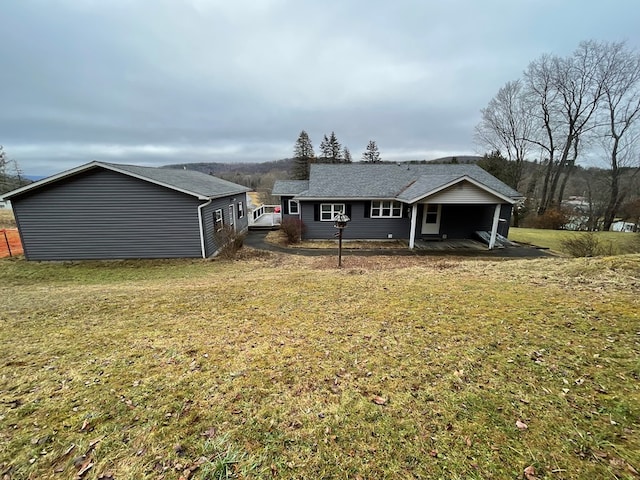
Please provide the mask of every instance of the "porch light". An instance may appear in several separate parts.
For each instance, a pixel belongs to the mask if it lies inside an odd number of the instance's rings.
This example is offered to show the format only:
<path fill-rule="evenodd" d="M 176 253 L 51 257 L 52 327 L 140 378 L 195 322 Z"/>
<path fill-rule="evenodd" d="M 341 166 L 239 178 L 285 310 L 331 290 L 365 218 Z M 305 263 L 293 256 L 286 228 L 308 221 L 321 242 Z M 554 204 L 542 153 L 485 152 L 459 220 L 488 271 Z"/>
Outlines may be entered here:
<path fill-rule="evenodd" d="M 339 212 L 334 218 L 334 227 L 338 229 L 337 235 L 339 240 L 338 259 L 338 267 L 341 267 L 342 247 L 342 237 L 343 231 L 350 219 L 344 212 Z"/>

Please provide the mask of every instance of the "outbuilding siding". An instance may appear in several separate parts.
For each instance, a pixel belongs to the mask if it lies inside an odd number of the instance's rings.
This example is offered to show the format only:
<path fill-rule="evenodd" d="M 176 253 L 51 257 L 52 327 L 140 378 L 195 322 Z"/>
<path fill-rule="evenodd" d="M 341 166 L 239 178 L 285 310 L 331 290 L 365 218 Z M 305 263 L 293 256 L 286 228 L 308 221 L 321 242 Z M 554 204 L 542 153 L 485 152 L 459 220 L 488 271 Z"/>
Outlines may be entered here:
<path fill-rule="evenodd" d="M 201 201 L 194 197 L 116 172 L 96 168 L 13 198 L 12 201 L 27 260 L 49 260 L 200 257 L 201 253 L 197 208 Z"/>
<path fill-rule="evenodd" d="M 248 230 L 248 219 L 246 194 L 242 193 L 237 195 L 215 199 L 209 204 L 202 208 L 202 215 L 204 226 L 204 231 L 206 255 L 208 257 L 214 254 L 220 248 L 214 226 L 214 216 L 216 210 L 221 209 L 223 212 L 224 226 L 230 225 L 229 210 L 229 205 L 233 204 L 235 217 L 234 222 L 237 234 L 242 234 Z M 244 214 L 243 218 L 238 219 L 238 203 L 243 202 Z"/>

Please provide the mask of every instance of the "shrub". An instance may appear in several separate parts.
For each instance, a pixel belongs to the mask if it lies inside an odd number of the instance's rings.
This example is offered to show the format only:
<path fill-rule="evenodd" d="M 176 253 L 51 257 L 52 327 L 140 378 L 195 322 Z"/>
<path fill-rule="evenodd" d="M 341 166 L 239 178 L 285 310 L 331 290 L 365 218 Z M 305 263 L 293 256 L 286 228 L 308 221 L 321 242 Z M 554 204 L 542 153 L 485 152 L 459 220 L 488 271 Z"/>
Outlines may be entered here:
<path fill-rule="evenodd" d="M 614 255 L 612 243 L 607 245 L 598 239 L 596 235 L 590 232 L 591 233 L 582 233 L 564 239 L 561 243 L 563 250 L 575 257 L 590 257 L 606 255 Z"/>
<path fill-rule="evenodd" d="M 288 244 L 293 244 L 301 242 L 301 238 L 305 231 L 305 225 L 301 220 L 293 218 L 284 218 L 281 223 L 281 230 L 285 235 Z"/>
<path fill-rule="evenodd" d="M 244 239 L 246 235 L 243 233 L 240 234 L 234 230 L 233 226 L 225 225 L 220 231 L 216 232 L 214 236 L 216 244 L 220 247 L 216 256 L 227 259 L 234 259 L 243 245 Z"/>
<path fill-rule="evenodd" d="M 546 229 L 561 230 L 569 221 L 569 215 L 561 209 L 553 208 L 545 211 L 542 215 L 534 214 L 528 216 L 525 222 L 525 225 L 530 228 Z"/>

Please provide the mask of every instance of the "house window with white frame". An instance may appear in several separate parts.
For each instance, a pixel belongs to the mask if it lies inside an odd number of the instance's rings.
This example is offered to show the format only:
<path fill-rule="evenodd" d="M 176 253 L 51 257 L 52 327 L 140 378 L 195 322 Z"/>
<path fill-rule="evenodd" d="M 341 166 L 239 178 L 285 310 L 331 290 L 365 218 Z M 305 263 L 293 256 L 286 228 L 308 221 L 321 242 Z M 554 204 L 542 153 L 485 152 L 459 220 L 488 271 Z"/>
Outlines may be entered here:
<path fill-rule="evenodd" d="M 299 214 L 299 205 L 298 201 L 291 199 L 288 201 L 289 213 L 290 214 L 295 215 Z"/>
<path fill-rule="evenodd" d="M 244 217 L 244 206 L 242 201 L 239 201 L 237 205 L 237 213 L 238 219 L 240 219 Z"/>
<path fill-rule="evenodd" d="M 345 204 L 320 204 L 320 221 L 333 221 L 336 215 L 340 213 L 345 213 Z"/>
<path fill-rule="evenodd" d="M 371 201 L 371 218 L 402 218 L 402 203 L 395 201 Z"/>
<path fill-rule="evenodd" d="M 214 228 L 216 232 L 218 232 L 222 230 L 224 226 L 223 210 L 222 209 L 218 209 L 214 211 Z"/>

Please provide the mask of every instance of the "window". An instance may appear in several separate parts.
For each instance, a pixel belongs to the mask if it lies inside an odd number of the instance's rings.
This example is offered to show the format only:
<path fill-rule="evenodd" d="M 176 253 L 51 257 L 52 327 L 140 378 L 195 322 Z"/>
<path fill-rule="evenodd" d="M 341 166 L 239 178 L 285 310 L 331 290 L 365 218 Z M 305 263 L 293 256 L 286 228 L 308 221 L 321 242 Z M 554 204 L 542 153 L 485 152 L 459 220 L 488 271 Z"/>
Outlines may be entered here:
<path fill-rule="evenodd" d="M 398 218 L 402 217 L 402 205 L 400 202 L 392 201 L 371 201 L 371 218 L 383 218 L 394 217 Z"/>
<path fill-rule="evenodd" d="M 333 220 L 337 214 L 345 212 L 345 204 L 320 204 L 320 220 L 323 221 L 333 221 Z"/>
<path fill-rule="evenodd" d="M 238 219 L 240 219 L 244 217 L 244 207 L 243 202 L 238 202 L 237 207 L 237 215 Z"/>
<path fill-rule="evenodd" d="M 216 209 L 214 213 L 214 227 L 216 232 L 218 232 L 222 230 L 224 225 L 223 213 L 223 209 Z"/>
<path fill-rule="evenodd" d="M 234 206 L 232 203 L 228 208 L 229 218 L 229 225 L 234 225 L 234 221 L 235 211 Z"/>
<path fill-rule="evenodd" d="M 297 201 L 293 200 L 289 200 L 288 203 L 289 210 L 289 214 L 295 215 L 299 214 L 299 204 Z"/>

